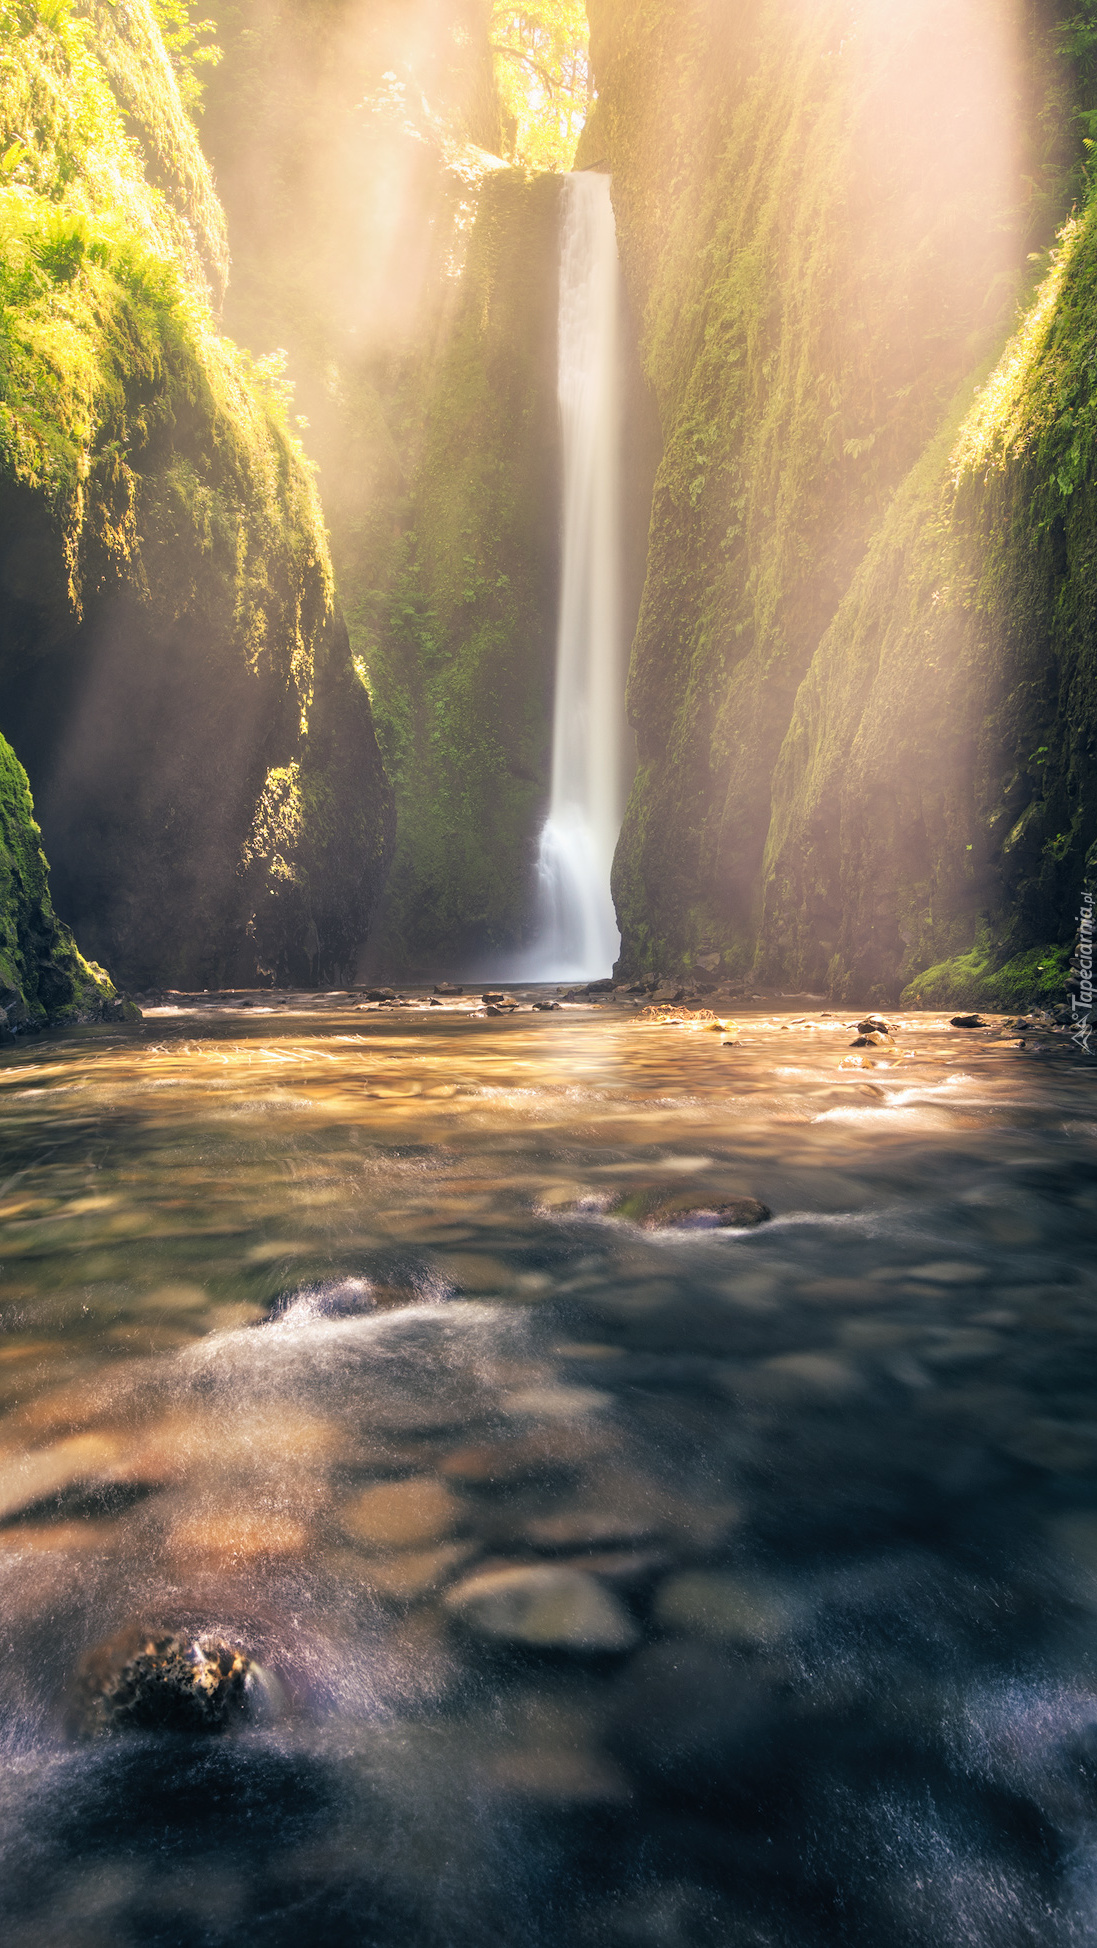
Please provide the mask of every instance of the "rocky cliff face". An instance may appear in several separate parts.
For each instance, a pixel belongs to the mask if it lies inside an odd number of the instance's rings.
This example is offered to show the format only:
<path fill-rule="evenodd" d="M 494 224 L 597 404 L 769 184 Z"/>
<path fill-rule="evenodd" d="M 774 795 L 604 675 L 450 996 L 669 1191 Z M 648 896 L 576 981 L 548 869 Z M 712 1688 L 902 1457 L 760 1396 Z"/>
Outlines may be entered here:
<path fill-rule="evenodd" d="M 353 653 L 365 672 L 397 805 L 397 852 L 369 954 L 376 973 L 442 972 L 519 943 L 531 909 L 532 853 L 548 790 L 559 512 L 555 360 L 559 180 L 503 167 L 487 0 L 337 0 L 321 9 L 298 0 L 241 0 L 224 19 L 225 59 L 211 83 L 203 131 L 231 215 L 235 266 L 225 315 L 251 347 L 285 346 L 330 527 L 338 592 L 349 621 Z"/>
<path fill-rule="evenodd" d="M 944 958 L 968 954 L 985 970 L 1068 938 L 1085 854 L 1097 831 L 1076 730 L 1089 708 L 1078 618 L 1086 607 L 1081 551 L 1089 451 L 1075 423 L 1088 397 L 1080 346 L 1085 222 L 1015 345 L 968 412 L 1008 337 L 1028 259 L 1076 192 L 1075 76 L 1062 51 L 1057 10 L 977 0 L 873 0 L 868 6 L 776 0 L 714 9 L 698 0 L 591 0 L 592 48 L 601 96 L 583 151 L 611 165 L 626 274 L 642 321 L 642 358 L 658 403 L 664 444 L 628 698 L 641 761 L 614 872 L 627 968 L 673 965 L 715 948 L 732 970 L 882 998 Z"/>
<path fill-rule="evenodd" d="M 534 848 L 548 795 L 559 552 L 559 442 L 556 394 L 556 310 L 561 178 L 501 169 L 483 187 L 448 343 L 427 396 L 417 471 L 394 572 L 386 626 L 371 662 L 371 685 L 382 740 L 397 790 L 398 838 L 392 875 L 384 899 L 376 948 L 380 964 L 434 973 L 519 946 L 530 919 Z"/>
<path fill-rule="evenodd" d="M 59 907 L 87 945 L 129 984 L 212 985 L 223 980 L 328 978 L 350 965 L 380 888 L 392 816 L 366 695 L 350 664 L 315 486 L 287 417 L 276 370 L 258 365 L 218 335 L 211 306 L 226 264 L 224 221 L 146 0 L 90 3 L 79 19 L 61 6 L 4 13 L 0 108 L 4 360 L 0 383 L 0 719 L 32 778 Z"/>

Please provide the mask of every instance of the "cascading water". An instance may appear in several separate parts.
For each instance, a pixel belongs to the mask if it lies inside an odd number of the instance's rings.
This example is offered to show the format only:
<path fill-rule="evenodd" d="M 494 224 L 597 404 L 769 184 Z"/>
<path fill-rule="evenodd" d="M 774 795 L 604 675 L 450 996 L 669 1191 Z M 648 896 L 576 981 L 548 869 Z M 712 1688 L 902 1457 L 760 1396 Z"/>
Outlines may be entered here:
<path fill-rule="evenodd" d="M 624 810 L 625 778 L 621 604 L 620 460 L 621 438 L 618 259 L 609 177 L 597 172 L 572 173 L 566 181 L 560 276 L 558 378 L 563 454 L 563 562 L 557 654 L 550 809 L 540 839 L 538 861 L 538 931 L 529 961 L 530 978 L 547 980 L 607 976 L 620 949 L 620 937 L 610 891 L 610 869 Z"/>

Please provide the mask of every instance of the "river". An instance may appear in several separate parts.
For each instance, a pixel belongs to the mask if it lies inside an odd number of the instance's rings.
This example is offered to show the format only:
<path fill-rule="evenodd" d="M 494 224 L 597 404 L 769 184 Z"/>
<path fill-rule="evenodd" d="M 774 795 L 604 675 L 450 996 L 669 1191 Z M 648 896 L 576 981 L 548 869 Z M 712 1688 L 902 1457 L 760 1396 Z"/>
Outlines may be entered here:
<path fill-rule="evenodd" d="M 1095 1942 L 1097 1861 L 1097 1065 L 1044 1031 L 959 1030 L 931 1014 L 895 1016 L 892 1047 L 852 1050 L 854 1017 L 785 1002 L 740 1013 L 737 1047 L 698 1015 L 606 1006 L 489 1018 L 471 1001 L 364 1008 L 351 997 L 254 1003 L 210 995 L 152 1011 L 141 1024 L 21 1042 L 0 1056 L 0 1687 L 3 1923 L 9 1948 L 370 1944 L 372 1948 L 904 1948 Z M 86 1655 L 134 1623 L 239 1645 L 258 1665 L 248 1713 L 221 1734 L 74 1731 L 74 1685 Z M 772 1219 L 741 1230 L 644 1226 L 667 1195 L 708 1210 L 733 1197 L 762 1200 Z"/>

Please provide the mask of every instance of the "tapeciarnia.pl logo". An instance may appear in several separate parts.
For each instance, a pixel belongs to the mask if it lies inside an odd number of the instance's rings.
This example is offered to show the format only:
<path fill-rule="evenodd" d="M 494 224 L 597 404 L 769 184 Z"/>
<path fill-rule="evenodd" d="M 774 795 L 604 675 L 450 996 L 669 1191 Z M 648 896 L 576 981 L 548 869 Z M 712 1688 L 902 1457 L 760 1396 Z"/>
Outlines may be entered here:
<path fill-rule="evenodd" d="M 1090 1014 L 1093 1006 L 1093 961 L 1094 895 L 1087 891 L 1082 897 L 1082 908 L 1080 917 L 1078 967 L 1079 993 L 1071 996 L 1071 1008 L 1073 1027 L 1072 1039 L 1078 1047 L 1090 1053 L 1090 1040 L 1093 1030 Z"/>

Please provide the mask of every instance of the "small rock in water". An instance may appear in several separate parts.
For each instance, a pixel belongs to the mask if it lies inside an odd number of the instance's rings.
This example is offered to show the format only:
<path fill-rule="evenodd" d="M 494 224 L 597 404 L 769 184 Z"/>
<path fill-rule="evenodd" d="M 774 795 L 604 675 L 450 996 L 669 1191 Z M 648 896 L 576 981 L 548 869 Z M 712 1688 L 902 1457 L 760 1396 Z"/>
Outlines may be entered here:
<path fill-rule="evenodd" d="M 957 1028 L 974 1029 L 985 1025 L 981 1016 L 977 1014 L 959 1015 L 951 1019 L 950 1025 Z"/>
<path fill-rule="evenodd" d="M 713 1640 L 755 1646 L 775 1643 L 788 1633 L 798 1619 L 797 1606 L 780 1586 L 765 1579 L 712 1571 L 692 1571 L 673 1576 L 663 1583 L 657 1594 L 654 1611 L 656 1621 L 664 1629 Z"/>
<path fill-rule="evenodd" d="M 86 1656 L 78 1674 L 71 1722 L 73 1730 L 85 1737 L 132 1729 L 204 1734 L 219 1733 L 247 1715 L 253 1665 L 245 1652 L 217 1638 L 191 1638 L 169 1631 L 131 1627 Z"/>
<path fill-rule="evenodd" d="M 559 1002 L 552 1000 L 543 1000 L 533 1003 L 535 1011 L 540 1011 L 544 1012 L 561 1010 Z"/>
<path fill-rule="evenodd" d="M 438 1542 L 450 1534 L 464 1513 L 463 1506 L 444 1484 L 427 1475 L 395 1482 L 378 1484 L 363 1491 L 342 1510 L 342 1524 L 346 1531 L 368 1546 L 383 1548 L 409 1548 Z"/>
<path fill-rule="evenodd" d="M 376 1310 L 376 1300 L 370 1282 L 356 1277 L 298 1288 L 275 1299 L 268 1316 L 272 1320 L 291 1317 L 296 1321 L 311 1318 L 350 1318 Z"/>
<path fill-rule="evenodd" d="M 378 1002 L 394 1000 L 397 992 L 391 988 L 377 988 L 366 989 L 365 1000 Z"/>
<path fill-rule="evenodd" d="M 675 1192 L 660 1188 L 626 1194 L 613 1208 L 612 1215 L 629 1219 L 647 1229 L 705 1230 L 751 1228 L 772 1219 L 772 1211 L 759 1200 L 748 1196 L 706 1199 L 694 1192 Z"/>
<path fill-rule="evenodd" d="M 883 1035 L 889 1035 L 893 1032 L 889 1023 L 881 1016 L 877 1014 L 870 1014 L 856 1024 L 857 1034 L 866 1035 L 877 1033 Z"/>
<path fill-rule="evenodd" d="M 886 1047 L 891 1045 L 890 1030 L 874 1030 L 859 1034 L 850 1046 L 857 1047 Z"/>
<path fill-rule="evenodd" d="M 449 1591 L 444 1601 L 449 1612 L 475 1634 L 493 1640 L 582 1653 L 623 1652 L 638 1642 L 638 1629 L 624 1606 L 585 1571 L 562 1565 L 530 1565 L 483 1571 L 464 1580 Z"/>

